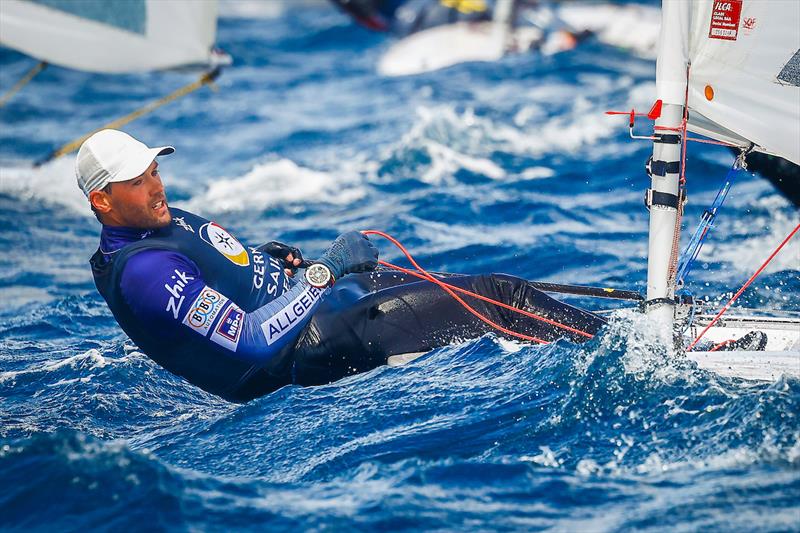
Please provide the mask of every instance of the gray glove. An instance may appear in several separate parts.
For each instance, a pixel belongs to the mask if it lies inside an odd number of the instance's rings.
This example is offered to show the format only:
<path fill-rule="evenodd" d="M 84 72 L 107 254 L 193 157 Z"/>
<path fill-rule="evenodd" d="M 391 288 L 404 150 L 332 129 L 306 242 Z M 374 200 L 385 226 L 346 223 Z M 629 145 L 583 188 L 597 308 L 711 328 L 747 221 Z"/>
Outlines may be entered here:
<path fill-rule="evenodd" d="M 329 268 L 334 278 L 338 279 L 347 274 L 374 270 L 377 266 L 378 250 L 366 236 L 357 231 L 350 231 L 339 236 L 317 261 L 323 264 Z"/>

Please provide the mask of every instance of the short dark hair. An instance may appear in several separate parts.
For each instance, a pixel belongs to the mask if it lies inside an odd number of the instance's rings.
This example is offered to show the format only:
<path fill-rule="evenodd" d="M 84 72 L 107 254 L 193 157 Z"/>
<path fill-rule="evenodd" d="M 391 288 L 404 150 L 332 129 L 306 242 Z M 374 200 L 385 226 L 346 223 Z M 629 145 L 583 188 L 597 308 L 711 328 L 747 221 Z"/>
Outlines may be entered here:
<path fill-rule="evenodd" d="M 113 183 L 108 183 L 106 186 L 99 190 L 106 193 L 107 194 L 111 194 L 112 187 Z M 90 201 L 90 207 L 98 221 L 102 223 L 102 221 L 100 217 L 100 213 L 96 211 L 96 210 L 94 206 Z"/>

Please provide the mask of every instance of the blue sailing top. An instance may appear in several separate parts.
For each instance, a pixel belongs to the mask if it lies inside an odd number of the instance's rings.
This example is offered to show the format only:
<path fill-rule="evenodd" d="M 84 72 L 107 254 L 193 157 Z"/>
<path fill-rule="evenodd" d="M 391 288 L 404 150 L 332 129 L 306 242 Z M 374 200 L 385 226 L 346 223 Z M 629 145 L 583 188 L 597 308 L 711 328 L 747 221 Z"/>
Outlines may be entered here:
<path fill-rule="evenodd" d="M 181 210 L 172 208 L 173 220 L 167 227 L 151 230 L 103 226 L 100 247 L 91 260 L 95 282 L 123 330 L 154 361 L 198 386 L 232 401 L 243 401 L 262 394 L 291 373 L 290 353 L 295 340 L 312 315 L 325 292 L 310 286 L 304 280 L 295 282 L 286 276 L 281 261 L 263 254 L 258 247 L 247 248 L 218 224 Z"/>

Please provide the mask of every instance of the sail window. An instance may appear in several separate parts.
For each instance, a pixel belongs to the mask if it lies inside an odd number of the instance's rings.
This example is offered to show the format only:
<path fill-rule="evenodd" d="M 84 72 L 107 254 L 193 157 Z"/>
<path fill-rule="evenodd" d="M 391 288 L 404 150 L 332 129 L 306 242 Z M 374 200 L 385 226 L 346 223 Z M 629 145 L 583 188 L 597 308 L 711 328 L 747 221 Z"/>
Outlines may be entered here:
<path fill-rule="evenodd" d="M 29 0 L 33 3 L 56 10 L 68 13 L 77 17 L 91 20 L 105 24 L 124 30 L 142 35 L 146 35 L 146 5 L 145 0 L 127 0 L 123 2 L 116 0 L 82 0 L 77 2 L 73 0 Z"/>
<path fill-rule="evenodd" d="M 786 64 L 776 78 L 781 81 L 786 82 L 794 86 L 800 86 L 800 48 Z"/>

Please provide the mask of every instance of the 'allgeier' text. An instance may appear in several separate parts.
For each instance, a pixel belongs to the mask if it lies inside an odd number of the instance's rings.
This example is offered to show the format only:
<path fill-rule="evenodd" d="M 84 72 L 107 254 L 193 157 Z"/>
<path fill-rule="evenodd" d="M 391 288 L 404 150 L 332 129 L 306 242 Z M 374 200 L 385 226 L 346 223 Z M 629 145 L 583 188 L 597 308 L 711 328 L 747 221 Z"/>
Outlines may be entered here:
<path fill-rule="evenodd" d="M 309 286 L 298 296 L 277 313 L 261 324 L 261 328 L 265 336 L 267 344 L 270 345 L 277 341 L 290 331 L 295 324 L 306 316 L 325 289 L 322 289 Z"/>

